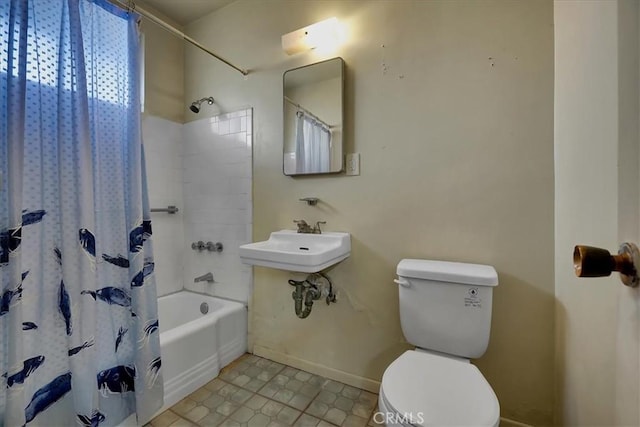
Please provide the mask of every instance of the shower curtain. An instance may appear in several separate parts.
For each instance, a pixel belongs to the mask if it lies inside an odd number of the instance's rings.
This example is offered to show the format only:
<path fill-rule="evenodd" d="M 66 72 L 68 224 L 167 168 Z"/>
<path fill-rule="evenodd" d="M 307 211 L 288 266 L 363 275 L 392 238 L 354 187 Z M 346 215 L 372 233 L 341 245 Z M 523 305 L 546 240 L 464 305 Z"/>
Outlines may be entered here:
<path fill-rule="evenodd" d="M 331 136 L 329 128 L 324 124 L 319 122 L 302 111 L 298 111 L 297 116 L 296 139 L 296 170 L 301 173 L 307 173 L 330 172 L 330 148 Z"/>
<path fill-rule="evenodd" d="M 0 347 L 0 426 L 113 426 L 135 411 L 140 422 L 147 421 L 161 405 L 163 396 L 153 256 L 150 239 L 151 229 L 140 131 L 139 44 L 136 17 L 109 4 L 106 0 L 0 0 L 0 67 Z"/>

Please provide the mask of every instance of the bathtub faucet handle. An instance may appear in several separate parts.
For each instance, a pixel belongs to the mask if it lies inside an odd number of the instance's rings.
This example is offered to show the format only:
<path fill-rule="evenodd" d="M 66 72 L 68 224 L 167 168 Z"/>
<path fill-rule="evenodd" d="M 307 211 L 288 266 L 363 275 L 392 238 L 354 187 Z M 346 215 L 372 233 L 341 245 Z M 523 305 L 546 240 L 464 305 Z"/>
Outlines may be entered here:
<path fill-rule="evenodd" d="M 214 243 L 210 241 L 205 244 L 205 248 L 209 251 L 211 252 L 213 251 L 218 252 L 222 252 L 223 250 L 223 244 L 220 242 L 218 242 Z"/>
<path fill-rule="evenodd" d="M 202 241 L 197 241 L 199 242 L 194 242 L 191 244 L 191 248 L 194 250 L 202 251 L 202 250 L 206 249 L 206 244 Z"/>
<path fill-rule="evenodd" d="M 194 280 L 194 283 L 205 281 L 209 283 L 213 283 L 214 282 L 214 278 L 212 273 L 210 272 L 198 277 L 197 276 Z"/>

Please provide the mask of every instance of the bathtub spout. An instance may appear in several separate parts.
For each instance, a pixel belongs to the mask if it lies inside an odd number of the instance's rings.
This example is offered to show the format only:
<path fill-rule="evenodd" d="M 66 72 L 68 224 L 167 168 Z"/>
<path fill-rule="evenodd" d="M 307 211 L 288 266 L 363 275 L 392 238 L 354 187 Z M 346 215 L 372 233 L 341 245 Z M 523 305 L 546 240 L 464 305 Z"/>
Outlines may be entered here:
<path fill-rule="evenodd" d="M 210 272 L 198 277 L 197 276 L 194 280 L 194 283 L 205 281 L 209 283 L 213 283 L 214 281 L 213 274 Z"/>

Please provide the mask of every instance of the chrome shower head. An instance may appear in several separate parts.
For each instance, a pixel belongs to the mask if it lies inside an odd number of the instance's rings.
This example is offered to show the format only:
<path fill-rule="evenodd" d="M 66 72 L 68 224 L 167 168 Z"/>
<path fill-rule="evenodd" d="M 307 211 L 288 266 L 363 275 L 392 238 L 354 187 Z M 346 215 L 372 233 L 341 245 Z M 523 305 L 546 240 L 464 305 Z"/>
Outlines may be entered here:
<path fill-rule="evenodd" d="M 202 102 L 207 101 L 208 105 L 213 105 L 214 103 L 214 98 L 212 97 L 206 97 L 199 100 L 192 102 L 189 108 L 192 112 L 197 114 L 200 110 L 200 106 Z"/>

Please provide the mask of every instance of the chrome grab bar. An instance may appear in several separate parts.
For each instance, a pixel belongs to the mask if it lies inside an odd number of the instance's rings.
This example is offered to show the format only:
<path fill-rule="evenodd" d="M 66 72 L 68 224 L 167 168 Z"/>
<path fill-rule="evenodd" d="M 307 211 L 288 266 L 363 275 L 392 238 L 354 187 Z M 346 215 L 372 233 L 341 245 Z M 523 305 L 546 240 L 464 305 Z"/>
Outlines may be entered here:
<path fill-rule="evenodd" d="M 153 212 L 166 212 L 170 214 L 174 214 L 178 212 L 179 210 L 176 206 L 172 205 L 170 205 L 166 208 L 151 208 L 150 211 Z"/>

